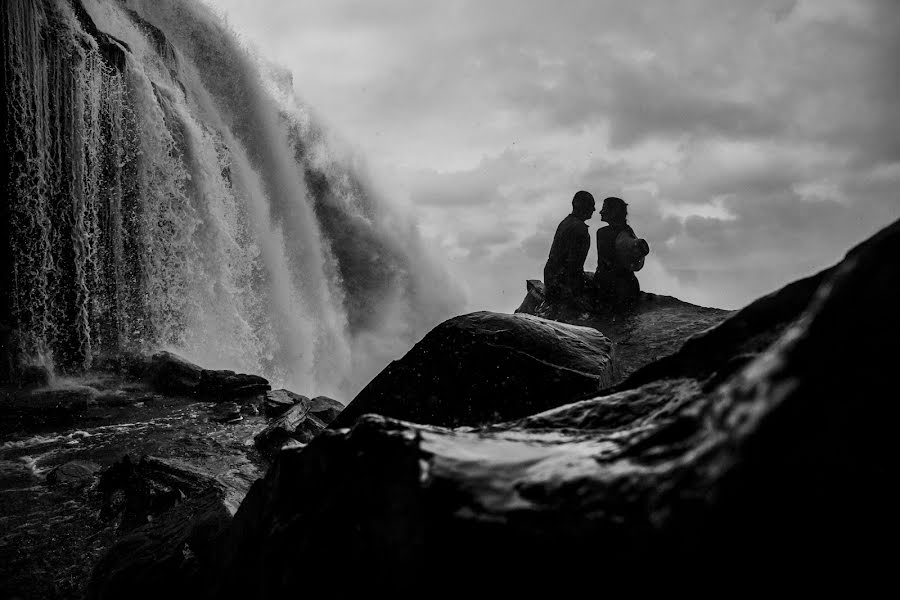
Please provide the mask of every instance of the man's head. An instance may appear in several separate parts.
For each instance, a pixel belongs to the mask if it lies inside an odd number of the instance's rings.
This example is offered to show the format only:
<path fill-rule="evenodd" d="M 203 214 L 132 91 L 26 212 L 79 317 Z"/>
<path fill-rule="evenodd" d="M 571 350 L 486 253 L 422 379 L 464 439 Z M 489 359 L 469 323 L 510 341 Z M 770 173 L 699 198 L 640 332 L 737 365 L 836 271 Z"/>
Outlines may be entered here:
<path fill-rule="evenodd" d="M 627 216 L 627 204 L 621 198 L 615 197 L 608 197 L 604 199 L 600 214 L 602 221 L 609 223 L 625 223 Z"/>
<path fill-rule="evenodd" d="M 588 192 L 583 190 L 577 192 L 574 196 L 572 202 L 572 214 L 573 214 L 585 220 L 590 219 L 595 211 L 595 201 L 592 195 Z"/>

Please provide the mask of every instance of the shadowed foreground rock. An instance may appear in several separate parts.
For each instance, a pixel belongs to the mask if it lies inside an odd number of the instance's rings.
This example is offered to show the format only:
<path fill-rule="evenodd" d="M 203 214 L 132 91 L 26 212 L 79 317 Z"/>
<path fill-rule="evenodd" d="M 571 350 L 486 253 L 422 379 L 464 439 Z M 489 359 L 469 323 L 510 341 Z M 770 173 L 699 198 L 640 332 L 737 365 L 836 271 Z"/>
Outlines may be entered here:
<path fill-rule="evenodd" d="M 282 598 L 302 589 L 328 596 L 373 595 L 463 597 L 493 593 L 532 597 L 547 591 L 679 589 L 705 594 L 787 582 L 817 589 L 845 580 L 861 586 L 888 578 L 893 517 L 900 498 L 893 482 L 897 409 L 894 375 L 900 324 L 900 225 L 895 224 L 856 249 L 824 279 L 808 305 L 785 327 L 782 318 L 796 309 L 777 303 L 777 294 L 758 301 L 722 325 L 698 337 L 673 356 L 653 381 L 640 382 L 640 372 L 618 391 L 500 425 L 461 431 L 366 416 L 350 430 L 326 431 L 302 451 L 285 450 L 265 478 L 254 485 L 235 516 L 210 595 L 220 598 Z M 754 352 L 753 348 L 777 331 L 776 339 Z M 714 369 L 700 368 L 705 351 Z"/>
<path fill-rule="evenodd" d="M 98 489 L 104 498 L 102 512 L 119 513 L 119 531 L 123 534 L 95 566 L 86 596 L 96 600 L 120 598 L 177 598 L 196 597 L 202 591 L 201 569 L 214 563 L 214 554 L 246 489 L 242 485 L 235 486 L 235 480 L 225 481 L 202 469 L 178 460 L 147 457 L 133 464 L 127 456 L 102 473 Z"/>
<path fill-rule="evenodd" d="M 444 426 L 479 425 L 523 416 L 555 406 L 574 396 L 593 393 L 615 380 L 615 368 L 611 355 L 612 345 L 606 337 L 594 329 L 550 321 L 527 315 L 513 315 L 485 312 L 477 312 L 449 319 L 434 329 L 401 359 L 390 364 L 364 388 L 333 423 L 332 428 L 347 427 L 363 414 L 371 412 L 404 420 Z"/>

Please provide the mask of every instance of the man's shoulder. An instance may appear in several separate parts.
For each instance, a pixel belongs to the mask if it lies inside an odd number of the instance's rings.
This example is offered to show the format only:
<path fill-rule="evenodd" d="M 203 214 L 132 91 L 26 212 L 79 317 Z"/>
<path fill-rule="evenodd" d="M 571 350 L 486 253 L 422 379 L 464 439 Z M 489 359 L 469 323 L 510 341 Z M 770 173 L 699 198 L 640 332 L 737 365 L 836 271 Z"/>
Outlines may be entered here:
<path fill-rule="evenodd" d="M 588 226 L 584 220 L 570 213 L 563 222 L 566 223 L 568 227 L 575 229 L 582 229 L 587 230 Z"/>

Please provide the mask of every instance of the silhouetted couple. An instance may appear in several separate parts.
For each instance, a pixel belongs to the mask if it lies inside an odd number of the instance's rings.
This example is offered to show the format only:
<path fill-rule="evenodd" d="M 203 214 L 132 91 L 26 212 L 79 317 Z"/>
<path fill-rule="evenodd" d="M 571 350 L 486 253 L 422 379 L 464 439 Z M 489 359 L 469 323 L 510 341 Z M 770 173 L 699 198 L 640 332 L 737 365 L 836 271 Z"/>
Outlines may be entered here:
<path fill-rule="evenodd" d="M 591 310 L 600 306 L 620 306 L 630 304 L 637 300 L 640 290 L 639 284 L 634 272 L 640 269 L 649 250 L 646 241 L 637 238 L 633 230 L 627 223 L 627 205 L 621 198 L 606 197 L 600 212 L 601 219 L 609 225 L 596 231 L 598 264 L 593 277 L 584 272 L 584 264 L 590 248 L 590 236 L 585 221 L 591 218 L 596 209 L 594 198 L 588 191 L 578 191 L 572 199 L 572 212 L 558 226 L 544 270 L 545 297 L 550 303 L 567 305 L 580 310 Z"/>

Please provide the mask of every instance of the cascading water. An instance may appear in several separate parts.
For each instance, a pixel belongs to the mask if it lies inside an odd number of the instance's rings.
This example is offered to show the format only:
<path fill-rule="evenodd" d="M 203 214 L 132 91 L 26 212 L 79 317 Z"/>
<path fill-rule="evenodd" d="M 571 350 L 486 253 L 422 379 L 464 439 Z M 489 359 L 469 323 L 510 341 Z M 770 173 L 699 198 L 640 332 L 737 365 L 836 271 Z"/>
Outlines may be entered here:
<path fill-rule="evenodd" d="M 209 9 L 193 0 L 129 1 L 103 0 L 5 0 L 2 12 L 7 200 L 2 216 L 6 245 L 0 262 L 2 285 L 0 319 L 14 328 L 21 355 L 71 371 L 86 369 L 103 353 L 171 349 L 203 365 L 259 373 L 299 391 L 349 398 L 377 371 L 429 328 L 461 306 L 461 296 L 437 261 L 430 259 L 412 222 L 382 200 L 352 161 L 341 157 L 277 72 L 259 63 Z"/>

